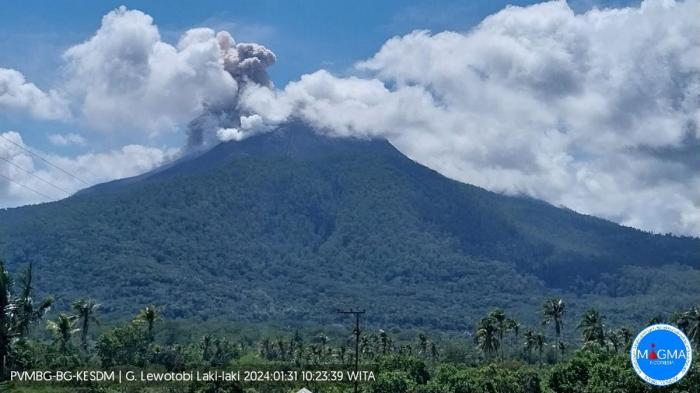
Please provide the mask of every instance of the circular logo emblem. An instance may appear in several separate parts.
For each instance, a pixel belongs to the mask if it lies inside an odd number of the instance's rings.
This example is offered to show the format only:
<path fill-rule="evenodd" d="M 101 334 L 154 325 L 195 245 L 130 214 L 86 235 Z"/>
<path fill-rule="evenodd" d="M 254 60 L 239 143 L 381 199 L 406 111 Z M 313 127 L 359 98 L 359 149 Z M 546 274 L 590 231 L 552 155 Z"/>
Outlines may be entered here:
<path fill-rule="evenodd" d="M 692 358 L 692 348 L 688 339 L 682 331 L 673 326 L 665 324 L 657 324 L 648 327 L 638 334 L 631 347 L 631 360 L 635 371 L 644 381 L 657 386 L 665 386 L 673 384 L 685 376 L 691 366 Z"/>

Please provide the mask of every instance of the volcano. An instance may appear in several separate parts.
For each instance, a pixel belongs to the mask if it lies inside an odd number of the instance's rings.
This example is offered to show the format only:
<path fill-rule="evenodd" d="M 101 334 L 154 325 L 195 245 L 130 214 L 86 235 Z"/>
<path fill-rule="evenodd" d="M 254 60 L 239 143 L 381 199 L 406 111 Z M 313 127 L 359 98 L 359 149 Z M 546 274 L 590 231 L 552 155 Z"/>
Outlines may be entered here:
<path fill-rule="evenodd" d="M 499 305 L 524 318 L 536 317 L 536 309 L 547 296 L 564 296 L 573 310 L 595 307 L 612 313 L 611 318 L 638 324 L 651 314 L 694 303 L 700 290 L 700 239 L 647 233 L 530 198 L 503 195 L 452 180 L 407 158 L 386 140 L 325 137 L 304 123 L 292 122 L 276 130 L 237 142 L 221 143 L 203 154 L 187 157 L 143 175 L 94 186 L 61 201 L 0 211 L 0 253 L 12 271 L 33 262 L 37 288 L 66 302 L 78 297 L 92 297 L 103 303 L 102 312 L 117 317 L 131 314 L 145 304 L 161 305 L 167 318 L 210 319 L 294 323 L 332 321 L 336 308 L 350 306 L 367 308 L 369 322 L 377 325 L 426 327 L 461 330 L 489 309 Z"/>

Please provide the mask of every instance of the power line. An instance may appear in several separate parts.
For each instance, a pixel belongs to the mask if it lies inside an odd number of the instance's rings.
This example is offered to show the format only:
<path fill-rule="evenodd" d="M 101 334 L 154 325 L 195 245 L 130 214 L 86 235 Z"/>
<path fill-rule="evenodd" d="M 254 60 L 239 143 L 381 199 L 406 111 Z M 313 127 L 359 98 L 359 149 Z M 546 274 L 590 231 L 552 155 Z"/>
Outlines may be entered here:
<path fill-rule="evenodd" d="M 45 183 L 50 185 L 55 188 L 65 193 L 70 196 L 72 193 L 56 185 L 49 181 L 44 179 L 33 172 L 22 167 L 3 157 L 0 157 L 0 160 L 2 160 L 6 162 L 12 166 L 24 172 Z"/>
<path fill-rule="evenodd" d="M 4 178 L 10 182 L 24 188 L 52 201 L 55 201 L 55 199 L 32 188 L 22 184 L 15 181 L 9 177 L 2 174 L 0 174 L 0 177 Z"/>
<path fill-rule="evenodd" d="M 1 134 L 0 135 L 1 138 L 25 151 L 35 156 L 43 161 L 47 164 L 61 171 L 71 177 L 89 186 L 90 184 L 60 167 L 52 163 L 48 160 L 42 156 L 23 146 L 13 141 Z"/>

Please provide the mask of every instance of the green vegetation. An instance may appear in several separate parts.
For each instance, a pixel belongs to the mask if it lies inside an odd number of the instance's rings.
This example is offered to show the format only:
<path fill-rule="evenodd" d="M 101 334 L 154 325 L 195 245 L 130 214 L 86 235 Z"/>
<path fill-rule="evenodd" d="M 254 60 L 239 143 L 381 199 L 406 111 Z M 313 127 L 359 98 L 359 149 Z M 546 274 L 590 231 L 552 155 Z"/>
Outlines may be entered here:
<path fill-rule="evenodd" d="M 669 309 L 684 309 L 696 303 L 700 287 L 700 239 L 653 235 L 526 198 L 504 196 L 453 181 L 408 159 L 385 141 L 322 138 L 296 124 L 285 130 L 221 145 L 204 154 L 141 177 L 101 185 L 60 202 L 0 211 L 0 251 L 13 273 L 32 261 L 38 273 L 37 287 L 56 296 L 58 309 L 68 309 L 70 300 L 85 297 L 107 301 L 98 309 L 105 321 L 136 314 L 140 305 L 159 304 L 166 320 L 233 320 L 266 325 L 272 321 L 293 326 L 337 323 L 335 308 L 353 306 L 371 309 L 368 322 L 375 327 L 451 331 L 475 330 L 481 316 L 495 308 L 507 309 L 522 322 L 535 323 L 541 299 L 553 296 L 569 299 L 566 313 L 577 316 L 591 306 L 608 316 L 610 323 L 638 327 L 651 316 Z M 80 336 L 98 326 L 80 317 Z M 561 327 L 563 336 L 575 334 L 573 325 Z M 551 320 L 548 334 L 558 329 L 556 320 Z"/>
<path fill-rule="evenodd" d="M 138 369 L 173 372 L 198 369 L 265 368 L 281 370 L 352 369 L 355 343 L 336 309 L 355 306 L 368 309 L 359 343 L 361 368 L 376 373 L 376 381 L 360 385 L 362 393 L 569 393 L 699 392 L 700 370 L 697 361 L 684 381 L 668 389 L 652 389 L 634 375 L 626 353 L 633 333 L 650 320 L 671 322 L 686 332 L 697 348 L 700 338 L 700 270 L 700 239 L 649 234 L 530 199 L 500 195 L 445 178 L 403 156 L 386 142 L 324 138 L 293 124 L 285 130 L 219 146 L 206 153 L 140 177 L 100 185 L 60 202 L 0 211 L 0 255 L 8 256 L 8 266 L 0 265 L 0 374 L 5 378 L 10 370 Z M 296 382 L 243 385 L 233 382 L 198 382 L 167 386 L 69 383 L 60 385 L 0 382 L 0 392 L 292 392 L 304 385 L 314 392 L 350 392 L 349 383 Z"/>
<path fill-rule="evenodd" d="M 44 321 L 50 298 L 36 307 L 30 307 L 33 289 L 26 286 L 33 281 L 30 267 L 15 286 L 4 265 L 0 264 L 0 299 L 3 311 L 0 315 L 0 336 L 5 340 L 0 355 L 6 368 L 0 376 L 0 392 L 190 392 L 194 393 L 241 392 L 293 392 L 304 386 L 315 392 L 351 392 L 354 386 L 347 382 L 268 382 L 254 383 L 224 382 L 153 383 L 75 382 L 68 383 L 12 382 L 6 380 L 10 370 L 145 370 L 161 372 L 175 372 L 191 370 L 269 369 L 276 370 L 351 370 L 354 361 L 353 344 L 350 332 L 330 336 L 319 330 L 312 334 L 295 331 L 282 331 L 253 340 L 234 335 L 213 336 L 206 334 L 187 342 L 173 342 L 169 339 L 160 339 L 164 322 L 158 308 L 151 305 L 142 309 L 134 319 L 105 329 L 100 333 L 85 333 L 84 327 L 96 322 L 100 308 L 92 299 L 73 302 L 72 313 L 60 313 L 52 320 Z M 374 372 L 375 381 L 358 384 L 362 393 L 593 393 L 700 392 L 700 363 L 696 358 L 690 372 L 682 381 L 668 388 L 656 388 L 646 384 L 633 373 L 628 354 L 632 336 L 627 328 L 613 329 L 606 325 L 604 316 L 592 309 L 582 315 L 576 329 L 578 338 L 567 341 L 556 327 L 573 321 L 563 299 L 548 299 L 541 306 L 539 324 L 524 329 L 522 341 L 520 335 L 521 323 L 501 309 L 494 309 L 481 319 L 471 341 L 439 335 L 434 338 L 422 332 L 410 338 L 402 334 L 370 329 L 362 331 L 359 343 L 360 368 Z M 698 337 L 699 305 L 685 311 L 673 313 L 668 322 L 680 327 L 687 333 L 696 349 L 700 347 Z M 556 328 L 539 330 L 550 324 Z"/>

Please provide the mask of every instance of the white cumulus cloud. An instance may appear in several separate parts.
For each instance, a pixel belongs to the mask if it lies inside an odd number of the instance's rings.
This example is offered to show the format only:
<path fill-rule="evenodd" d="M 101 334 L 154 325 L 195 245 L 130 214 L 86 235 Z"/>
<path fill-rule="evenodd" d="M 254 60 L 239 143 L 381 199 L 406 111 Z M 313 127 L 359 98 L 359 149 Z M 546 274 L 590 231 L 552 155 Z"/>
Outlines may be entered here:
<path fill-rule="evenodd" d="M 215 104 L 235 97 L 237 90 L 236 80 L 224 69 L 221 59 L 221 49 L 214 31 L 205 28 L 191 30 L 185 33 L 176 47 L 162 41 L 158 30 L 150 16 L 136 10 L 129 10 L 122 7 L 104 16 L 100 29 L 88 40 L 67 50 L 65 54 L 67 73 L 66 89 L 76 102 L 81 117 L 93 128 L 104 130 L 115 130 L 124 128 L 154 133 L 164 130 L 176 129 L 199 114 L 206 105 Z"/>
<path fill-rule="evenodd" d="M 99 30 L 85 42 L 69 48 L 64 55 L 67 79 L 63 87 L 72 100 L 80 119 L 96 130 L 145 131 L 152 135 L 162 131 L 180 130 L 197 116 L 217 121 L 200 120 L 190 127 L 190 145 L 200 145 L 206 137 L 201 134 L 212 129 L 202 129 L 201 124 L 225 122 L 235 110 L 239 90 L 249 84 L 272 85 L 265 69 L 276 62 L 275 54 L 263 46 L 253 43 L 236 43 L 227 31 L 216 32 L 208 28 L 196 28 L 186 31 L 175 46 L 162 41 L 157 27 L 150 15 L 121 7 L 104 16 Z"/>
<path fill-rule="evenodd" d="M 388 137 L 402 152 L 450 177 L 501 192 L 530 195 L 583 212 L 652 231 L 700 235 L 700 133 L 698 126 L 700 99 L 700 5 L 698 1 L 645 0 L 640 6 L 574 13 L 563 0 L 522 7 L 508 7 L 491 16 L 468 32 L 415 32 L 388 40 L 373 57 L 356 65 L 363 77 L 338 78 L 322 70 L 306 76 L 280 90 L 257 86 L 244 91 L 241 106 L 260 115 L 267 124 L 299 116 L 331 134 Z"/>
<path fill-rule="evenodd" d="M 187 30 L 175 46 L 163 41 L 151 16 L 122 7 L 105 15 L 98 31 L 86 41 L 65 51 L 65 80 L 47 92 L 30 83 L 17 71 L 0 68 L 0 110 L 19 111 L 43 119 L 68 119 L 72 116 L 97 130 L 156 133 L 187 127 L 187 148 L 205 147 L 219 141 L 238 140 L 273 129 L 274 125 L 296 116 L 335 136 L 386 137 L 408 156 L 450 177 L 500 192 L 528 195 L 583 212 L 652 231 L 700 235 L 700 22 L 700 1 L 647 0 L 635 7 L 596 9 L 576 15 L 563 0 L 522 7 L 508 7 L 487 18 L 468 32 L 436 32 L 418 31 L 388 40 L 374 56 L 357 64 L 356 76 L 338 77 L 322 70 L 304 76 L 281 89 L 274 88 L 265 70 L 276 61 L 275 54 L 259 44 L 236 43 L 228 33 L 202 28 Z M 52 157 L 95 182 L 146 171 L 170 155 L 167 150 L 133 145 L 106 152 L 72 157 Z M 20 150 L 9 152 L 0 142 L 1 156 L 44 175 L 71 192 L 79 187 L 59 173 L 42 166 Z M 30 192 L 0 178 L 0 201 L 6 206 L 39 200 Z M 0 173 L 27 182 L 43 192 L 55 192 L 5 162 L 0 162 Z M 50 136 L 54 144 L 81 143 L 68 135 Z M 11 137 L 21 141 L 16 133 L 5 133 Z"/>
<path fill-rule="evenodd" d="M 48 138 L 51 143 L 56 146 L 71 146 L 69 145 L 84 146 L 86 143 L 85 138 L 78 134 L 74 133 L 68 133 L 64 134 L 49 134 Z"/>
<path fill-rule="evenodd" d="M 0 111 L 5 112 L 25 113 L 40 119 L 67 119 L 70 115 L 67 102 L 57 91 L 51 90 L 47 92 L 43 91 L 35 85 L 27 81 L 22 73 L 12 69 L 0 68 Z"/>
<path fill-rule="evenodd" d="M 177 150 L 136 145 L 127 145 L 117 149 L 105 152 L 84 154 L 73 157 L 69 157 L 45 153 L 26 145 L 19 133 L 12 131 L 0 133 L 0 208 L 11 207 L 62 199 L 79 190 L 91 185 L 110 180 L 132 176 L 143 173 L 156 167 L 176 156 Z M 49 165 L 26 150 L 36 152 L 56 166 Z"/>

